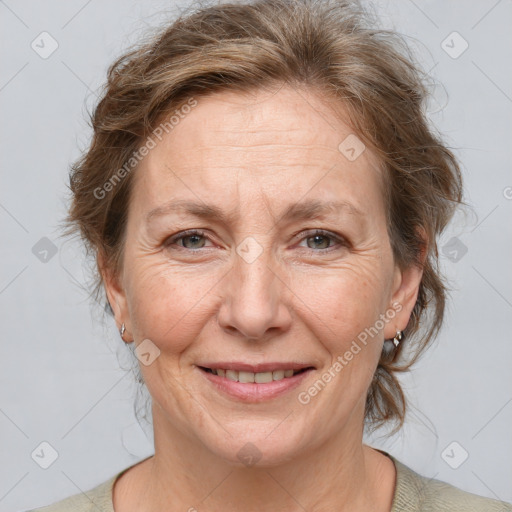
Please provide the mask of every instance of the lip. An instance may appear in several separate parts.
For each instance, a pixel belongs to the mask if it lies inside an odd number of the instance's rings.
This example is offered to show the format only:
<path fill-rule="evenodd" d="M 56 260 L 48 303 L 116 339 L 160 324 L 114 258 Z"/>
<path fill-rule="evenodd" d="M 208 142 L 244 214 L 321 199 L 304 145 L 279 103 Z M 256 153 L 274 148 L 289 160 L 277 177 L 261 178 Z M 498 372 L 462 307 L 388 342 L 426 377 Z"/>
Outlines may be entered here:
<path fill-rule="evenodd" d="M 230 369 L 229 365 L 223 367 L 215 365 L 214 367 L 234 370 L 249 371 L 256 373 L 270 370 L 291 369 L 299 370 L 305 368 L 305 371 L 284 379 L 267 383 L 242 383 L 230 380 L 224 377 L 207 372 L 197 366 L 196 369 L 215 389 L 223 394 L 242 402 L 253 403 L 258 403 L 274 399 L 284 395 L 296 388 L 315 370 L 311 365 L 299 365 L 295 368 L 290 363 L 286 363 L 279 366 L 266 364 L 258 365 L 241 365 L 233 363 Z M 253 368 L 259 369 L 255 372 Z M 205 365 L 205 367 L 212 368 L 212 367 Z"/>

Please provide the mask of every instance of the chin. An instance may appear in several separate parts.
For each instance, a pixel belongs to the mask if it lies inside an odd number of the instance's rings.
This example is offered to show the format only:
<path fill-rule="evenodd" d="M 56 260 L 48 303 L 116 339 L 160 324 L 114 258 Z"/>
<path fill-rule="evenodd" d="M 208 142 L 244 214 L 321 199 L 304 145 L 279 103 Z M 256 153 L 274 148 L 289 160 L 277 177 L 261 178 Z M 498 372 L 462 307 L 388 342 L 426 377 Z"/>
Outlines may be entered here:
<path fill-rule="evenodd" d="M 299 433 L 291 434 L 289 430 L 276 433 L 276 426 L 280 422 L 272 421 L 265 422 L 267 428 L 261 428 L 258 432 L 249 433 L 254 427 L 254 422 L 246 421 L 247 428 L 243 428 L 243 425 L 238 426 L 235 432 L 232 425 L 225 428 L 233 435 L 227 434 L 220 426 L 217 431 L 219 438 L 201 439 L 206 447 L 216 456 L 229 464 L 240 468 L 247 467 L 261 468 L 278 466 L 290 462 L 298 456 L 304 447 L 304 436 Z"/>

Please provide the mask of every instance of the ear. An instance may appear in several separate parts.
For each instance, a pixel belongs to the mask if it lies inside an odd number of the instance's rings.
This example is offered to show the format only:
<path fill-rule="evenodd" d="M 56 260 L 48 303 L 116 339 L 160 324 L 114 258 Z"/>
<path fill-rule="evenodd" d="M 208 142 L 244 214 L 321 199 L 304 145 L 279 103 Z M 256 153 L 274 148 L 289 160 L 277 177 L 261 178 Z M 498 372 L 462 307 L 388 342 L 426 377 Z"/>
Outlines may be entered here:
<path fill-rule="evenodd" d="M 403 331 L 406 327 L 409 321 L 411 314 L 416 303 L 423 274 L 423 266 L 426 258 L 428 245 L 426 232 L 422 229 L 418 230 L 424 242 L 419 260 L 421 265 L 411 264 L 408 268 L 402 269 L 395 265 L 392 294 L 392 298 L 388 307 L 393 309 L 397 312 L 393 320 L 387 324 L 384 331 L 385 339 L 391 339 L 396 335 L 396 331 Z"/>
<path fill-rule="evenodd" d="M 123 288 L 118 275 L 106 265 L 104 254 L 98 252 L 97 260 L 103 281 L 107 298 L 113 311 L 118 331 L 120 331 L 122 325 L 124 322 L 126 330 L 123 336 L 123 341 L 129 343 L 134 340 L 131 336 L 132 331 L 128 306 L 125 292 Z"/>

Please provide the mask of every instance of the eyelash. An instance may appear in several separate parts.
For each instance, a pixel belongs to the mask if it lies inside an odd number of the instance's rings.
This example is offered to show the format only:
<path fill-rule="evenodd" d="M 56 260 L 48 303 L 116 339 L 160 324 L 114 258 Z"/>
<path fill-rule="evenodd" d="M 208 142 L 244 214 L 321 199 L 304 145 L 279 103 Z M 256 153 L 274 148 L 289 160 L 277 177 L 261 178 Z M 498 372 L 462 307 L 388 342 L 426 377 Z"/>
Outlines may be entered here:
<path fill-rule="evenodd" d="M 173 245 L 176 241 L 192 236 L 196 236 L 205 237 L 205 232 L 200 230 L 192 229 L 194 230 L 189 230 L 181 232 L 173 236 L 166 240 L 165 245 L 168 246 Z M 193 251 L 198 251 L 193 249 L 187 249 L 186 247 L 178 246 L 181 249 Z"/>
<path fill-rule="evenodd" d="M 342 237 L 328 231 L 320 229 L 316 229 L 314 230 L 304 231 L 295 236 L 301 240 L 307 240 L 307 238 L 311 238 L 317 236 L 322 236 L 330 239 L 332 243 L 338 244 L 337 245 L 323 249 L 317 250 L 305 247 L 306 250 L 312 253 L 325 253 L 330 252 L 334 250 L 338 250 L 342 247 L 347 247 L 348 245 L 347 241 Z"/>
<path fill-rule="evenodd" d="M 346 247 L 349 245 L 344 238 L 322 229 L 316 229 L 311 231 L 303 231 L 293 237 L 294 239 L 299 238 L 303 240 L 317 236 L 321 236 L 326 237 L 336 242 L 339 246 Z M 179 240 L 192 236 L 206 237 L 205 231 L 195 229 L 179 232 L 178 234 L 169 238 L 165 243 L 166 247 L 168 247 L 174 244 Z M 315 249 L 303 247 L 307 252 L 314 253 L 326 253 L 336 249 L 336 247 L 329 247 L 325 249 Z M 191 249 L 181 246 L 177 246 L 181 250 L 196 252 L 203 248 L 195 249 Z"/>

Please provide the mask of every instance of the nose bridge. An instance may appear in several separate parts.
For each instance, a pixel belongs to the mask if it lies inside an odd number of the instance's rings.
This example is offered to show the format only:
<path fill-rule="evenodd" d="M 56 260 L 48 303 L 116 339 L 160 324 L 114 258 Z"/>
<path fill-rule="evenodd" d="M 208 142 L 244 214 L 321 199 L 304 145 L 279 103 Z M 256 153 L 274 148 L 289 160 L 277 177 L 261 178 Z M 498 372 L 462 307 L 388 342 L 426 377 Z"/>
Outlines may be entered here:
<path fill-rule="evenodd" d="M 237 248 L 237 253 L 234 258 L 233 268 L 230 274 L 230 283 L 225 289 L 223 309 L 219 317 L 219 324 L 232 332 L 234 328 L 242 336 L 252 339 L 260 339 L 271 329 L 279 328 L 286 329 L 289 325 L 289 313 L 283 301 L 283 285 L 269 267 L 273 267 L 271 261 L 273 257 L 271 249 L 267 247 L 257 250 L 254 241 L 252 246 L 244 248 L 243 243 Z M 255 251 L 259 252 L 255 258 Z"/>

